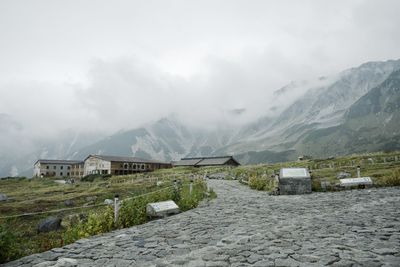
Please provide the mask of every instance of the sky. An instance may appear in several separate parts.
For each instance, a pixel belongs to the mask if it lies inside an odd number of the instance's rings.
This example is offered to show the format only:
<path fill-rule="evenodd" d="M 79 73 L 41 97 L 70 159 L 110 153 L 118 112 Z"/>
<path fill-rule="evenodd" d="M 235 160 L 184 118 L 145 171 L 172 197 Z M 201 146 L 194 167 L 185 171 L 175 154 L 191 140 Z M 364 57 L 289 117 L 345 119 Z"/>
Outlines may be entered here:
<path fill-rule="evenodd" d="M 54 136 L 68 129 L 86 132 L 96 131 L 108 134 L 124 129 L 134 128 L 172 114 L 185 121 L 202 126 L 218 125 L 222 122 L 246 123 L 263 116 L 272 116 L 273 92 L 293 81 L 311 80 L 323 76 L 329 76 L 369 61 L 380 61 L 400 58 L 400 15 L 400 0 L 367 1 L 356 0 L 252 1 L 229 0 L 176 1 L 162 0 L 131 1 L 109 0 L 64 1 L 50 0 L 1 0 L 0 6 L 0 132 L 7 132 L 7 136 Z M 300 88 L 292 98 L 302 93 Z"/>

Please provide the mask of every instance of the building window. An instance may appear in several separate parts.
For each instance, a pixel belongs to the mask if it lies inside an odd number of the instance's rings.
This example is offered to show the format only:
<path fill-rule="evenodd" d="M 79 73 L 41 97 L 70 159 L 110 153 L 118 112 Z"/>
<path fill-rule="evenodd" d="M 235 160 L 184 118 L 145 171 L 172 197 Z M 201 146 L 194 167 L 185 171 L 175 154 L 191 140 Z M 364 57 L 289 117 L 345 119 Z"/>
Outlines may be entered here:
<path fill-rule="evenodd" d="M 144 164 L 142 164 L 141 167 L 142 170 L 144 170 Z"/>
<path fill-rule="evenodd" d="M 56 166 L 53 166 L 53 169 L 56 169 Z"/>
<path fill-rule="evenodd" d="M 60 172 L 60 176 L 63 176 L 63 172 Z"/>
<path fill-rule="evenodd" d="M 63 166 L 60 166 L 61 171 L 63 168 Z"/>
<path fill-rule="evenodd" d="M 70 176 L 70 174 L 71 173 L 67 172 L 67 176 Z"/>
<path fill-rule="evenodd" d="M 47 164 L 46 169 L 49 169 L 49 166 Z"/>
<path fill-rule="evenodd" d="M 136 164 L 132 164 L 132 168 L 135 169 L 137 168 Z"/>
<path fill-rule="evenodd" d="M 67 169 L 70 170 L 70 166 L 68 166 Z"/>

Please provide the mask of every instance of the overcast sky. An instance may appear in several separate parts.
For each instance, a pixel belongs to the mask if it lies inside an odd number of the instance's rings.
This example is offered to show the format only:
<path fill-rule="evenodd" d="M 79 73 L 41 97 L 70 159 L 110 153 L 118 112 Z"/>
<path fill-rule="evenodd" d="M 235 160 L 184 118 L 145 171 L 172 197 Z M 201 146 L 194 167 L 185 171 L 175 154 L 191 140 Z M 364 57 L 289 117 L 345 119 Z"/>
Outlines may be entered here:
<path fill-rule="evenodd" d="M 313 79 L 320 76 L 328 76 L 369 61 L 396 59 L 400 58 L 400 1 L 353 1 L 349 0 L 315 1 L 233 1 L 188 1 L 146 0 L 138 1 L 63 0 L 33 1 L 1 0 L 0 5 L 0 113 L 7 114 L 20 125 L 19 130 L 34 134 L 54 134 L 61 130 L 72 128 L 82 130 L 93 129 L 110 133 L 123 128 L 128 129 L 173 113 L 181 114 L 184 120 L 196 121 L 200 124 L 214 124 L 230 117 L 232 110 L 245 110 L 240 121 L 248 121 L 269 113 L 272 104 L 270 100 L 272 92 L 293 81 Z"/>

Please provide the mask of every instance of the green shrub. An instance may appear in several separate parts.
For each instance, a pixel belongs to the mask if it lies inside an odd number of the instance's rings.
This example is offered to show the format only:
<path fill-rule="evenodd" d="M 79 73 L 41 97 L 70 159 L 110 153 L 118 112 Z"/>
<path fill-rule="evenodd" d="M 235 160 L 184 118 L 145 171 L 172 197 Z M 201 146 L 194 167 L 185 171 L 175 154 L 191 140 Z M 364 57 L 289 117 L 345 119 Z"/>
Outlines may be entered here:
<path fill-rule="evenodd" d="M 261 177 L 254 174 L 249 178 L 249 182 L 248 184 L 251 189 L 253 189 L 261 191 L 273 191 L 276 187 L 277 186 L 275 180 L 267 177 Z"/>
<path fill-rule="evenodd" d="M 64 244 L 69 244 L 81 238 L 85 238 L 94 235 L 107 232 L 117 228 L 123 228 L 145 223 L 147 221 L 146 208 L 147 204 L 150 203 L 169 200 L 174 200 L 180 208 L 181 211 L 185 211 L 197 207 L 198 203 L 204 198 L 207 187 L 204 181 L 200 180 L 194 182 L 193 187 L 192 194 L 190 194 L 188 183 L 176 190 L 170 188 L 143 196 L 139 196 L 135 198 L 124 200 L 120 206 L 118 220 L 116 224 L 114 222 L 114 212 L 113 207 L 108 207 L 104 210 L 90 213 L 85 221 L 81 220 L 77 223 L 69 225 L 63 235 Z M 214 192 L 213 197 L 216 196 Z"/>
<path fill-rule="evenodd" d="M 91 174 L 87 175 L 81 178 L 81 181 L 84 182 L 92 182 L 97 178 L 101 177 L 101 175 L 97 174 Z"/>
<path fill-rule="evenodd" d="M 112 207 L 107 207 L 106 209 L 99 211 L 90 212 L 88 216 L 87 220 L 81 220 L 76 224 L 69 227 L 67 229 L 64 233 L 63 238 L 65 244 L 71 243 L 79 239 L 111 231 L 114 227 L 114 212 Z"/>
<path fill-rule="evenodd" d="M 217 195 L 211 187 L 208 193 L 209 193 L 209 197 L 210 199 L 214 199 L 218 196 Z"/>
<path fill-rule="evenodd" d="M 178 193 L 173 191 L 172 189 L 166 189 L 159 192 L 141 197 L 136 198 L 124 201 L 120 209 L 118 220 L 118 227 L 129 227 L 140 224 L 145 223 L 147 220 L 146 211 L 146 207 L 148 203 L 170 200 L 176 198 Z"/>
<path fill-rule="evenodd" d="M 180 199 L 177 203 L 181 211 L 184 211 L 192 209 L 198 206 L 199 202 L 205 197 L 205 192 L 207 192 L 207 187 L 206 183 L 202 180 L 197 180 L 193 183 L 192 192 L 190 195 L 190 191 L 189 186 L 188 184 L 184 185 L 182 189 L 181 190 Z"/>
<path fill-rule="evenodd" d="M 311 181 L 312 191 L 320 192 L 323 191 L 321 185 L 321 180 L 317 178 L 312 178 Z"/>
<path fill-rule="evenodd" d="M 20 253 L 15 242 L 16 238 L 12 232 L 9 229 L 4 226 L 0 225 L 0 263 L 4 263 L 8 261 L 12 260 L 18 257 L 19 257 Z"/>
<path fill-rule="evenodd" d="M 81 178 L 81 181 L 84 182 L 93 182 L 95 179 L 100 178 L 104 179 L 109 178 L 113 175 L 110 174 L 91 174 L 87 175 Z"/>
<path fill-rule="evenodd" d="M 400 186 L 400 168 L 396 168 L 391 174 L 387 176 L 382 178 L 380 184 L 384 186 Z"/>

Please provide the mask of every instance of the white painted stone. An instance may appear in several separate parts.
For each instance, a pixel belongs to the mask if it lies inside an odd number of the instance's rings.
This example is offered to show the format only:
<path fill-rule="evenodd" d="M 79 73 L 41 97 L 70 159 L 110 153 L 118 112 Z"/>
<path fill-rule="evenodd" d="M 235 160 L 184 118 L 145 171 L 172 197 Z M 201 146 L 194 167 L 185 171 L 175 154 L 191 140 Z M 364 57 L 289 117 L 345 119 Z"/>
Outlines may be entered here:
<path fill-rule="evenodd" d="M 306 168 L 283 168 L 281 169 L 280 178 L 297 178 L 295 177 L 302 178 L 309 178 L 310 176 Z"/>
<path fill-rule="evenodd" d="M 362 177 L 358 178 L 351 178 L 341 179 L 340 181 L 340 185 L 344 187 L 348 187 L 362 185 L 372 185 L 373 183 L 371 178 L 369 177 Z"/>
<path fill-rule="evenodd" d="M 179 208 L 175 202 L 171 200 L 167 201 L 152 203 L 147 204 L 146 211 L 147 215 L 151 217 L 164 217 L 171 214 L 176 214 L 180 212 Z"/>

